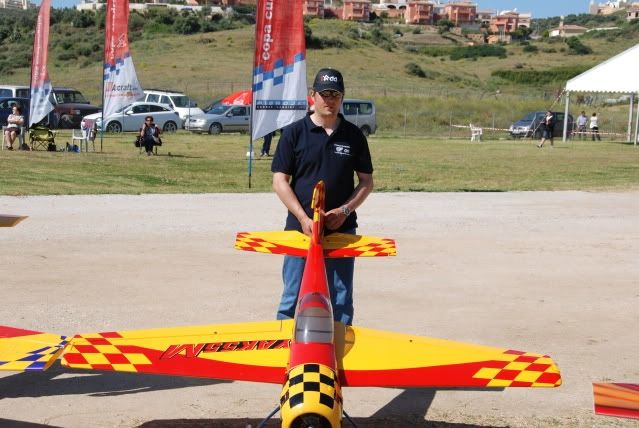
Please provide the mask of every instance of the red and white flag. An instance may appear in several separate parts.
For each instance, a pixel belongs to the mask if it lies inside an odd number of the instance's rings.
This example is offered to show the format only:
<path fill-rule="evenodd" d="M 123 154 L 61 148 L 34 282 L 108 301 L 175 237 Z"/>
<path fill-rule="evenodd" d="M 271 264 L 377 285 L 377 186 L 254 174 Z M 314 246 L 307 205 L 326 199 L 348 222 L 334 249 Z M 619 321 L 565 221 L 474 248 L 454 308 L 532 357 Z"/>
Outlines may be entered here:
<path fill-rule="evenodd" d="M 132 58 L 129 51 L 128 34 L 129 0 L 107 0 L 105 34 L 104 73 L 104 86 L 103 117 L 106 117 L 123 107 L 141 98 L 144 94 L 137 77 Z"/>
<path fill-rule="evenodd" d="M 307 110 L 307 94 L 305 49 L 305 36 L 303 22 L 303 6 L 301 0 L 259 0 L 257 8 L 256 36 L 253 77 L 252 126 L 252 141 L 283 127 L 303 117 Z"/>
<path fill-rule="evenodd" d="M 52 86 L 49 79 L 47 67 L 48 57 L 48 49 L 50 18 L 50 0 L 43 0 L 41 4 L 36 24 L 34 39 L 32 58 L 32 62 L 30 98 L 29 127 L 43 120 L 54 108 L 49 99 L 52 91 Z"/>

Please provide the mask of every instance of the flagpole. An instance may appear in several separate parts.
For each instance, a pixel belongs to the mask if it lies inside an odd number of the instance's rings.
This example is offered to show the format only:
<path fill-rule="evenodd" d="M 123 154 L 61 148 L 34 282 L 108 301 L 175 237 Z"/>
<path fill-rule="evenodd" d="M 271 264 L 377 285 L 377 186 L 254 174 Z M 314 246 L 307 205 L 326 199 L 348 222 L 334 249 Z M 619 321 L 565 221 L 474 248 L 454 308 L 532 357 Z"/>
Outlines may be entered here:
<path fill-rule="evenodd" d="M 258 39 L 259 18 L 260 14 L 256 13 L 255 32 L 255 43 L 252 57 L 250 75 L 250 86 L 249 86 L 251 93 L 251 104 L 249 128 L 249 139 L 248 174 L 248 188 L 251 189 L 252 169 L 253 147 L 253 123 L 255 115 L 255 105 L 254 82 L 254 70 L 256 65 L 255 60 L 255 48 L 257 47 Z M 257 8 L 256 12 L 260 11 L 260 6 L 261 0 L 257 0 Z"/>

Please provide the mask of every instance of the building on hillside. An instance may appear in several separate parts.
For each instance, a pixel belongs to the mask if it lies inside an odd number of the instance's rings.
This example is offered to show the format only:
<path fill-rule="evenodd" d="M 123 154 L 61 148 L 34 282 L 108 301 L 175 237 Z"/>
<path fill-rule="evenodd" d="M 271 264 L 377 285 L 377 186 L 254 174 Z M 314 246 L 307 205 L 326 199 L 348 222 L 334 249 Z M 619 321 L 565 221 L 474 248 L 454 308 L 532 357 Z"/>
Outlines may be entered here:
<path fill-rule="evenodd" d="M 371 11 L 378 15 L 385 13 L 388 18 L 400 18 L 404 17 L 407 9 L 407 0 L 381 0 L 379 4 L 371 4 Z"/>
<path fill-rule="evenodd" d="M 408 24 L 431 24 L 434 22 L 433 9 L 433 4 L 427 1 L 409 1 L 406 8 L 405 17 L 405 22 Z"/>
<path fill-rule="evenodd" d="M 513 32 L 517 30 L 519 25 L 519 14 L 515 11 L 502 11 L 497 15 L 493 16 L 491 20 L 489 25 L 489 29 L 492 33 L 499 34 L 505 34 Z"/>
<path fill-rule="evenodd" d="M 344 0 L 341 15 L 341 19 L 353 21 L 368 22 L 370 18 L 371 7 L 370 0 Z"/>
<path fill-rule="evenodd" d="M 477 10 L 477 20 L 480 24 L 485 26 L 488 27 L 492 18 L 496 14 L 495 11 L 491 10 Z"/>
<path fill-rule="evenodd" d="M 627 21 L 632 21 L 638 19 L 639 19 L 639 3 L 634 3 L 631 7 L 627 9 Z"/>
<path fill-rule="evenodd" d="M 324 0 L 303 0 L 303 15 L 308 16 L 324 18 Z"/>
<path fill-rule="evenodd" d="M 597 3 L 593 0 L 591 0 L 589 6 L 589 14 L 596 15 L 608 15 L 616 12 L 623 9 L 627 9 L 631 6 L 631 2 L 629 0 L 609 1 L 602 3 Z"/>
<path fill-rule="evenodd" d="M 528 12 L 526 13 L 519 13 L 518 29 L 522 27 L 528 28 L 530 29 L 531 28 L 532 18 L 532 13 Z"/>
<path fill-rule="evenodd" d="M 34 3 L 33 3 L 28 0 L 0 0 L 0 9 L 8 9 L 25 10 L 36 7 Z"/>
<path fill-rule="evenodd" d="M 585 27 L 574 25 L 564 25 L 562 20 L 559 27 L 549 30 L 549 37 L 559 37 L 564 38 L 578 36 L 585 33 L 589 30 Z"/>
<path fill-rule="evenodd" d="M 477 9 L 475 4 L 471 3 L 449 3 L 444 6 L 444 12 L 448 20 L 452 22 L 457 26 L 463 26 L 473 24 L 476 22 L 477 16 L 476 11 Z"/>

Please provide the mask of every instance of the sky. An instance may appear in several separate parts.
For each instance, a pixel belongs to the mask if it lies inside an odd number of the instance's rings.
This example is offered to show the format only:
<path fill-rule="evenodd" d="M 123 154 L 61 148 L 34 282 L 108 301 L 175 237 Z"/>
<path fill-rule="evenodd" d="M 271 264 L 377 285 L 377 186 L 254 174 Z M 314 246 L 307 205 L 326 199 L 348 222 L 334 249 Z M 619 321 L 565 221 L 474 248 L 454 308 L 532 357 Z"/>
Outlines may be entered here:
<path fill-rule="evenodd" d="M 519 12 L 531 12 L 534 18 L 543 18 L 551 16 L 558 16 L 572 14 L 588 13 L 589 0 L 474 0 L 480 9 L 507 10 L 511 10 L 516 8 Z M 52 6 L 56 8 L 71 7 L 78 3 L 80 0 L 52 0 Z M 40 0 L 36 0 L 35 3 L 40 5 Z M 597 4 L 604 0 L 596 0 Z"/>

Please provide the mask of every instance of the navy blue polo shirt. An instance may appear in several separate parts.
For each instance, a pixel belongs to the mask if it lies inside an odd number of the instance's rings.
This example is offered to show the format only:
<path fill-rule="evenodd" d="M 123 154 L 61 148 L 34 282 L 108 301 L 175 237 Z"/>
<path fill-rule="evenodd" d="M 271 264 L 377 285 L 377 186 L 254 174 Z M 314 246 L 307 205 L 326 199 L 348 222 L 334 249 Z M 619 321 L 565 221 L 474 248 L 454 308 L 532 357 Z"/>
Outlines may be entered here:
<path fill-rule="evenodd" d="M 329 136 L 323 128 L 314 124 L 308 115 L 304 118 L 284 128 L 274 156 L 271 168 L 272 172 L 280 172 L 291 176 L 291 187 L 308 216 L 312 218 L 311 202 L 314 187 L 318 181 L 324 180 L 326 188 L 325 211 L 342 206 L 353 193 L 355 186 L 355 172 L 372 174 L 373 168 L 367 140 L 358 127 L 348 121 L 340 114 L 340 123 L 337 129 Z M 289 212 L 286 222 L 285 230 L 301 230 L 301 225 L 295 216 Z M 355 211 L 344 222 L 338 231 L 343 231 L 357 227 Z"/>

